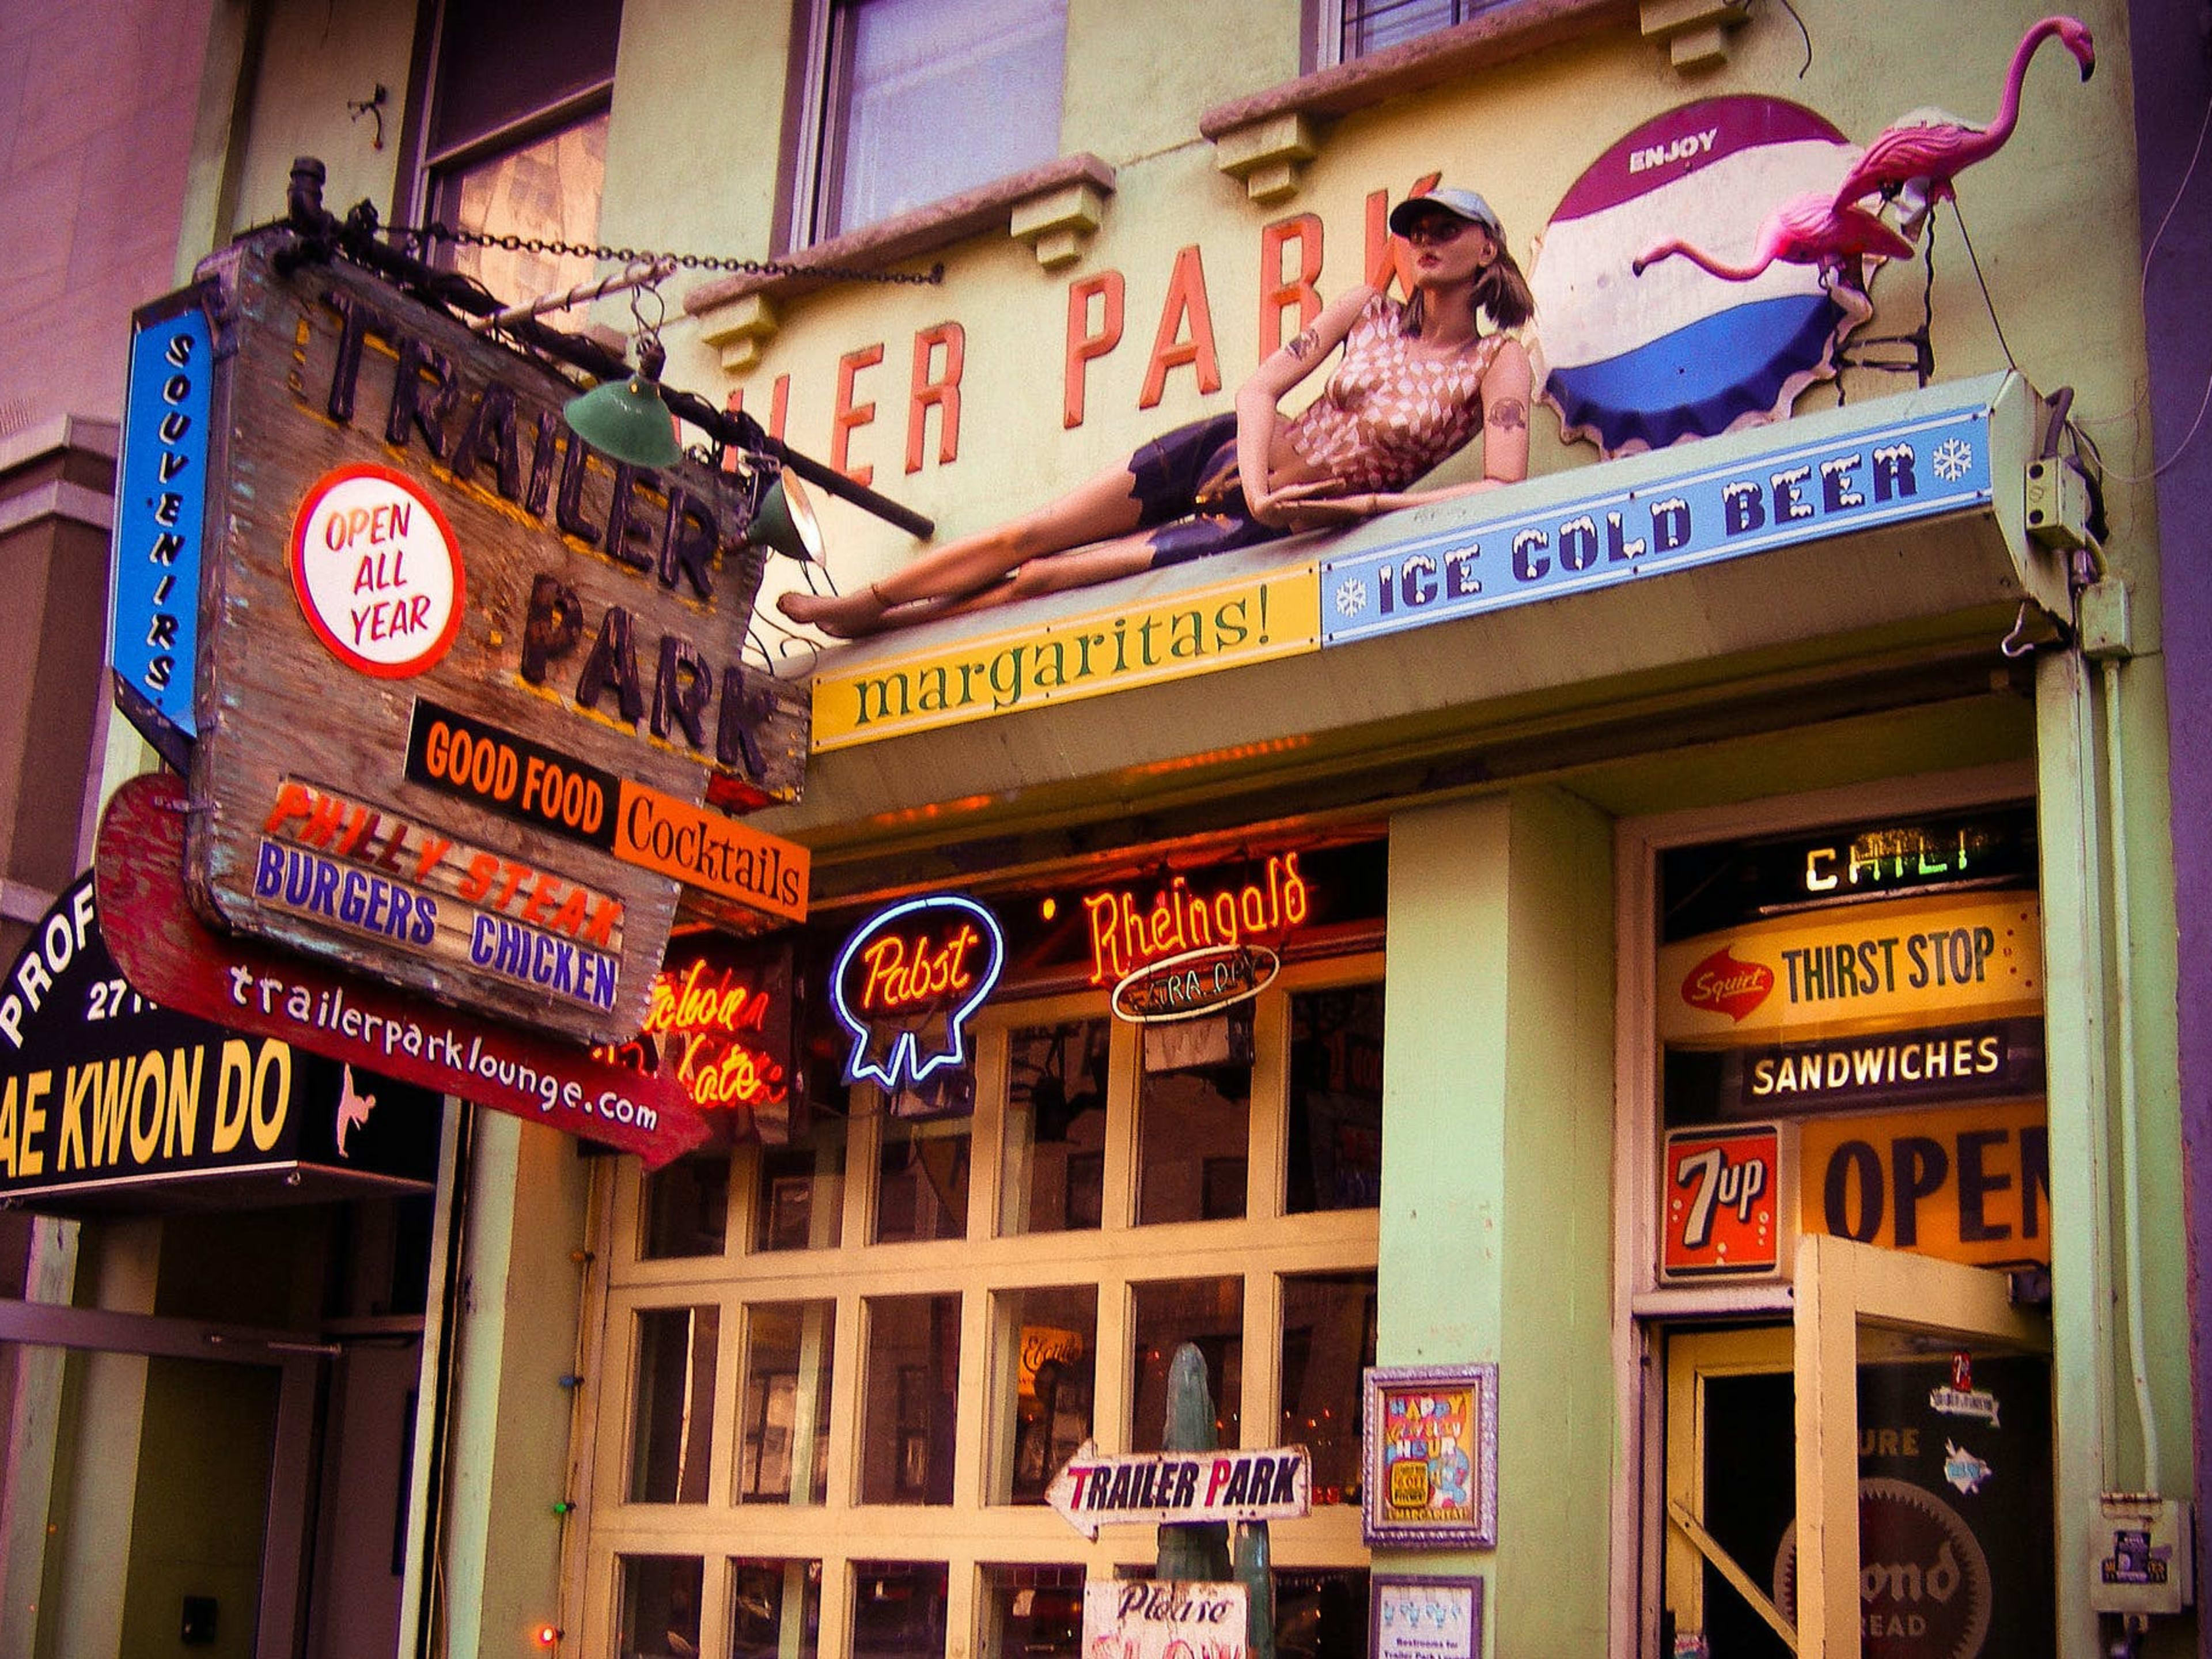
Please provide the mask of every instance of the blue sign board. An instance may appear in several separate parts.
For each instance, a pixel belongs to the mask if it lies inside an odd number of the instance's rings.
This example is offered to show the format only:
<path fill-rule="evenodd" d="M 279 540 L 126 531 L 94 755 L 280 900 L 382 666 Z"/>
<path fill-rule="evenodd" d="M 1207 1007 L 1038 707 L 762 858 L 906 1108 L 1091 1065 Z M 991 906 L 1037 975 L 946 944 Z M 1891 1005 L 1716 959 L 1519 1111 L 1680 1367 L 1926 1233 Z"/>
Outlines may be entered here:
<path fill-rule="evenodd" d="M 139 312 L 134 322 L 124 420 L 114 534 L 111 664 L 117 678 L 118 705 L 154 745 L 172 761 L 197 732 L 192 708 L 197 622 L 211 438 L 210 428 L 215 353 L 210 321 L 198 289 L 190 289 Z"/>
<path fill-rule="evenodd" d="M 1988 504 L 1991 499 L 1990 405 L 1979 398 L 1972 404 L 1810 441 L 1781 442 L 1702 470 L 1667 473 L 1643 484 L 1593 493 L 1540 511 L 1512 512 L 1323 561 L 1320 573 L 1324 647 L 1862 530 Z"/>

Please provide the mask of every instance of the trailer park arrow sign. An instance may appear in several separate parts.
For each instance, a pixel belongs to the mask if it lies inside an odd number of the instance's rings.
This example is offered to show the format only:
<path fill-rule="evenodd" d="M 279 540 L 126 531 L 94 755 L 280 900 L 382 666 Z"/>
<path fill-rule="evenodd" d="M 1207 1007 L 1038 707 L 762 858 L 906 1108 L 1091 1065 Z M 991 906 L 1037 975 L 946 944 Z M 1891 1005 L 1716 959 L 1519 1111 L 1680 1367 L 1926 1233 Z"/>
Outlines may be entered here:
<path fill-rule="evenodd" d="M 1095 1541 L 1103 1523 L 1194 1523 L 1261 1521 L 1304 1517 L 1310 1511 L 1311 1462 L 1305 1446 L 1227 1451 L 1108 1454 L 1087 1441 L 1055 1476 L 1046 1493 L 1047 1502 L 1074 1527 Z"/>

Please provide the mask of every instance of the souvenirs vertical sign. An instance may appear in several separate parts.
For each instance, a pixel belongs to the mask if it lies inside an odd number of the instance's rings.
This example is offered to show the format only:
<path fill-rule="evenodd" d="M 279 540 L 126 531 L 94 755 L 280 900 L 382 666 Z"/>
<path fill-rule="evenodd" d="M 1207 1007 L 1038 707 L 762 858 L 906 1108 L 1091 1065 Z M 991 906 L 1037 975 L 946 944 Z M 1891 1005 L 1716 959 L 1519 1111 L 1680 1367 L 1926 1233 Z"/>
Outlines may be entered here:
<path fill-rule="evenodd" d="M 229 332 L 213 390 L 228 411 L 210 456 L 210 520 L 186 866 L 191 901 L 206 918 L 430 997 L 589 1045 L 627 1041 L 644 1021 L 678 902 L 743 932 L 803 918 L 808 878 L 805 850 L 749 829 L 729 813 L 797 797 L 806 745 L 802 694 L 742 661 L 764 552 L 743 539 L 751 506 L 742 479 L 688 459 L 658 472 L 614 463 L 583 445 L 560 418 L 568 382 L 352 265 L 284 261 L 282 239 L 252 237 L 204 266 Z"/>

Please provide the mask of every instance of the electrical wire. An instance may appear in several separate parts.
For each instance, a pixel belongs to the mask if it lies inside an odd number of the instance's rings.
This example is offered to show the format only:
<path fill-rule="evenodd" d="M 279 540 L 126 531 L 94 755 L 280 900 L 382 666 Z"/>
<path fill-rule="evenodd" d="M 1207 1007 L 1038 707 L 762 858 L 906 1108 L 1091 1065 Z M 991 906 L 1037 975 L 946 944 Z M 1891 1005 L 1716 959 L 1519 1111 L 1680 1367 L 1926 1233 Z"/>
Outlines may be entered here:
<path fill-rule="evenodd" d="M 2016 374 L 2021 371 L 2005 335 L 1955 195 L 1949 199 L 1954 216 L 1959 226 L 1978 287 L 2008 367 Z"/>
<path fill-rule="evenodd" d="M 1814 49 L 1809 30 L 1790 0 L 1779 0 L 1784 9 L 1788 10 L 1799 28 L 1804 40 L 1806 54 L 1805 60 L 1797 75 L 1799 81 L 1805 78 L 1814 62 Z"/>

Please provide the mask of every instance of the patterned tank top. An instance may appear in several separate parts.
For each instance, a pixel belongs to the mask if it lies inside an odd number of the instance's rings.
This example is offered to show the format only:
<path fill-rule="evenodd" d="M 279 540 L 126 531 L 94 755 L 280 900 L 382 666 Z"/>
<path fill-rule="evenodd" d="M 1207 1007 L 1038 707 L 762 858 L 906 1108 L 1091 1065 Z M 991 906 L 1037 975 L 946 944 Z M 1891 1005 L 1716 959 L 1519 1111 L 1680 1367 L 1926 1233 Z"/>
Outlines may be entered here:
<path fill-rule="evenodd" d="M 1307 463 L 1332 475 L 1346 492 L 1401 490 L 1465 446 L 1483 421 L 1481 383 L 1506 335 L 1487 334 L 1455 358 L 1437 359 L 1417 356 L 1415 343 L 1403 332 L 1403 307 L 1379 294 L 1363 309 L 1345 339 L 1341 361 L 1319 398 L 1291 420 L 1288 432 L 1293 448 Z"/>

